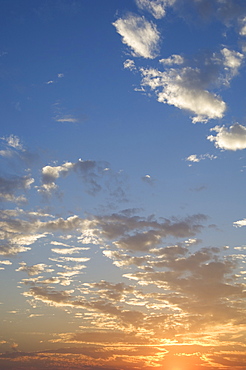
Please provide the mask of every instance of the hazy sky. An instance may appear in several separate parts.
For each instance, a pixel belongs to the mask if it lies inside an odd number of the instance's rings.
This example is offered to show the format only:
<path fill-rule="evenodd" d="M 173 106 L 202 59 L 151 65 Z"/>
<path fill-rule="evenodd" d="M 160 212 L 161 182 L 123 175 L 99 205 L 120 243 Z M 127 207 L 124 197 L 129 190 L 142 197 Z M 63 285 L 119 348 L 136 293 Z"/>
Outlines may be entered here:
<path fill-rule="evenodd" d="M 0 369 L 21 369 L 152 370 L 245 370 L 245 306 L 246 154 L 246 1 L 241 0 L 0 0 L 0 68 L 1 90 L 0 178 L 1 220 L 0 272 L 1 276 L 0 309 L 1 322 L 0 341 Z"/>

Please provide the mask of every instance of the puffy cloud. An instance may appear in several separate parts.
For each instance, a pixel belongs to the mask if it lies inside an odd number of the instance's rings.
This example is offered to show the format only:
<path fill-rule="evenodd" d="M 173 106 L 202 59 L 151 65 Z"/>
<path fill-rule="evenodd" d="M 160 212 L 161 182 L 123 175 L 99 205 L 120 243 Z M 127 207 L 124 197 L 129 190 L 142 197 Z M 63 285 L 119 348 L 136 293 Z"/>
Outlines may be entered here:
<path fill-rule="evenodd" d="M 8 260 L 4 260 L 0 261 L 0 271 L 1 270 L 5 270 L 5 267 L 2 267 L 1 265 L 7 266 L 8 265 L 12 265 L 12 262 Z M 0 343 L 1 345 L 1 341 Z"/>
<path fill-rule="evenodd" d="M 207 154 L 202 155 L 198 156 L 195 154 L 196 155 L 191 155 L 186 158 L 186 161 L 193 162 L 200 162 L 202 160 L 208 159 L 212 160 L 217 158 L 217 156 L 211 155 L 207 153 Z"/>
<path fill-rule="evenodd" d="M 2 260 L 1 262 L 0 260 L 0 264 L 7 265 L 12 265 L 12 262 L 8 260 Z"/>
<path fill-rule="evenodd" d="M 31 249 L 30 247 L 25 247 L 25 246 L 8 243 L 4 243 L 3 245 L 0 245 L 0 255 L 6 256 L 10 256 L 15 255 L 19 253 L 25 252 Z"/>
<path fill-rule="evenodd" d="M 136 70 L 136 67 L 134 61 L 130 59 L 127 59 L 124 63 L 123 65 L 125 69 L 128 69 L 132 71 Z"/>
<path fill-rule="evenodd" d="M 204 81 L 204 77 L 200 70 L 189 67 L 185 67 L 181 69 L 171 69 L 165 72 L 162 72 L 155 69 L 147 69 L 141 68 L 141 72 L 143 77 L 142 82 L 142 86 L 148 86 L 156 93 L 158 101 L 164 103 L 175 106 L 175 107 L 189 111 L 197 116 L 192 119 L 193 123 L 200 122 L 205 122 L 211 119 L 217 119 L 222 118 L 226 109 L 226 104 L 220 97 L 203 89 Z"/>
<path fill-rule="evenodd" d="M 122 181 L 119 175 L 109 168 L 109 163 L 101 161 L 85 160 L 80 159 L 76 162 L 65 162 L 64 164 L 57 166 L 51 166 L 49 165 L 42 168 L 42 184 L 38 191 L 45 194 L 49 194 L 58 188 L 56 182 L 60 177 L 65 177 L 71 173 L 76 173 L 83 181 L 86 186 L 86 192 L 91 195 L 95 195 L 97 193 L 102 190 L 104 184 L 104 190 L 109 192 L 110 196 L 120 199 L 125 199 L 125 193 L 122 186 Z"/>
<path fill-rule="evenodd" d="M 62 291 L 57 291 L 53 289 L 52 290 L 48 288 L 44 287 L 32 287 L 29 292 L 24 292 L 23 295 L 26 296 L 32 296 L 36 298 L 34 299 L 40 300 L 44 302 L 49 303 L 53 305 L 57 305 L 61 304 L 62 305 L 66 305 L 67 303 L 71 298 L 71 293 L 74 291 L 66 291 L 68 290 Z"/>
<path fill-rule="evenodd" d="M 129 14 L 124 18 L 120 18 L 113 23 L 116 28 L 117 32 L 122 36 L 122 42 L 127 45 L 132 49 L 132 54 L 135 56 L 153 59 L 158 55 L 159 49 L 160 35 L 155 25 L 149 22 L 143 17 L 137 16 L 139 15 Z"/>
<path fill-rule="evenodd" d="M 10 212 L 2 211 L 0 214 L 0 224 L 1 228 L 0 239 L 2 243 L 0 247 L 0 255 L 12 255 L 29 250 L 31 245 L 41 238 L 47 237 L 50 233 L 57 232 L 68 232 L 82 227 L 84 220 L 76 216 L 71 216 L 66 219 L 58 218 L 50 221 L 41 221 L 38 217 L 39 212 L 35 215 L 31 215 L 27 212 L 21 211 Z"/>
<path fill-rule="evenodd" d="M 184 63 L 184 58 L 182 56 L 174 54 L 175 55 L 172 55 L 168 58 L 166 58 L 159 60 L 159 62 L 165 65 L 171 66 L 172 65 L 180 65 Z"/>
<path fill-rule="evenodd" d="M 175 0 L 136 0 L 136 3 L 139 8 L 145 10 L 149 11 L 156 19 L 160 19 L 164 17 L 166 13 L 165 8 L 172 5 L 177 1 Z"/>
<path fill-rule="evenodd" d="M 221 51 L 222 54 L 224 58 L 224 66 L 232 70 L 233 74 L 237 73 L 239 67 L 241 66 L 243 58 L 244 58 L 243 54 L 240 53 L 235 51 L 230 50 L 227 48 L 223 48 Z"/>
<path fill-rule="evenodd" d="M 54 248 L 50 249 L 53 250 L 51 251 L 57 254 L 66 255 L 76 254 L 79 253 L 83 250 L 85 250 L 85 248 L 81 247 L 72 247 L 70 248 Z"/>
<path fill-rule="evenodd" d="M 227 48 L 223 48 L 221 51 L 221 56 L 217 56 L 217 62 L 223 66 L 225 74 L 220 76 L 219 80 L 225 85 L 229 85 L 231 79 L 237 75 L 238 71 L 242 64 L 244 57 L 244 55 L 239 52 L 233 51 L 235 50 L 230 50 Z M 215 60 L 216 62 L 216 57 Z"/>
<path fill-rule="evenodd" d="M 216 126 L 213 128 L 209 130 L 217 132 L 216 136 L 211 135 L 207 137 L 207 139 L 214 143 L 217 148 L 221 148 L 222 149 L 235 151 L 237 150 L 241 150 L 246 148 L 246 127 L 237 123 L 234 124 L 228 128 L 224 126 Z"/>
<path fill-rule="evenodd" d="M 21 202 L 26 201 L 26 199 L 23 195 L 19 196 L 16 196 L 15 193 L 20 190 L 25 190 L 29 189 L 31 185 L 34 181 L 34 179 L 29 176 L 19 176 L 15 175 L 17 176 L 12 176 L 0 177 L 0 199 L 8 201 L 12 201 Z"/>
<path fill-rule="evenodd" d="M 127 254 L 120 251 L 104 250 L 103 253 L 105 256 L 113 260 L 114 260 L 113 264 L 118 267 L 124 267 L 134 265 L 140 267 L 138 266 L 146 265 L 148 261 L 149 257 L 145 256 L 137 257 L 139 256 L 130 256 Z"/>
<path fill-rule="evenodd" d="M 208 218 L 202 214 L 191 215 L 183 219 L 163 219 L 160 221 L 155 220 L 153 216 L 146 217 L 134 216 L 127 216 L 123 214 L 115 214 L 117 213 L 111 215 L 95 216 L 87 226 L 94 229 L 95 234 L 98 234 L 101 238 L 112 239 L 117 239 L 113 244 L 120 247 L 137 249 L 141 249 L 145 250 L 158 243 L 159 239 L 171 236 L 181 238 L 193 236 L 203 228 L 200 222 L 203 222 Z"/>
<path fill-rule="evenodd" d="M 48 192 L 56 188 L 55 180 L 59 178 L 61 176 L 66 176 L 70 170 L 74 167 L 74 163 L 69 162 L 65 162 L 63 165 L 59 166 L 46 166 L 42 168 L 42 184 L 43 182 L 42 189 L 43 189 Z"/>
<path fill-rule="evenodd" d="M 47 232 L 64 231 L 70 231 L 78 228 L 82 226 L 83 221 L 84 220 L 77 216 L 76 214 L 65 219 L 61 217 L 54 220 L 49 221 L 45 222 L 39 221 L 35 222 L 33 226 L 38 228 L 39 230 L 43 230 Z"/>
<path fill-rule="evenodd" d="M 235 221 L 233 224 L 235 227 L 239 227 L 246 226 L 246 219 L 242 219 L 242 220 Z"/>
<path fill-rule="evenodd" d="M 200 157 L 199 159 L 196 154 L 195 155 L 191 155 L 185 159 L 188 161 L 193 162 L 199 162 L 200 161 Z"/>
<path fill-rule="evenodd" d="M 240 318 L 240 310 L 232 309 L 233 305 L 230 301 L 224 301 L 224 298 L 232 297 L 232 301 L 242 299 L 244 295 L 243 288 L 243 284 L 233 284 L 232 280 L 228 280 L 228 276 L 232 276 L 235 266 L 234 262 L 230 261 L 230 257 L 220 261 L 216 255 L 219 251 L 215 248 L 204 248 L 188 256 L 185 249 L 177 251 L 172 250 L 172 254 L 162 255 L 157 259 L 153 259 L 151 263 L 153 267 L 159 269 L 154 271 L 140 272 L 124 274 L 124 276 L 145 284 L 154 284 L 172 292 L 177 292 L 174 294 L 165 294 L 165 299 L 172 303 L 176 303 L 180 309 L 190 313 L 194 311 L 198 314 L 213 315 L 216 322 L 222 322 L 226 317 L 233 321 L 233 316 Z M 217 309 L 218 303 L 225 312 L 225 317 L 218 318 Z M 188 304 L 181 297 L 189 298 L 190 302 Z M 175 299 L 177 293 L 180 293 L 180 299 Z M 208 299 L 210 303 L 205 305 Z M 165 268 L 164 272 L 161 268 Z"/>
<path fill-rule="evenodd" d="M 20 262 L 20 267 L 15 271 L 22 271 L 27 272 L 28 276 L 32 276 L 40 274 L 42 272 L 51 272 L 55 271 L 53 269 L 49 269 L 47 265 L 45 264 L 38 264 L 30 266 L 26 266 L 28 265 L 24 262 Z"/>
<path fill-rule="evenodd" d="M 141 233 L 136 233 L 136 234 L 132 236 L 128 236 L 117 241 L 113 243 L 116 247 L 120 249 L 135 250 L 142 250 L 140 251 L 148 250 L 149 248 L 159 244 L 161 240 L 161 236 L 159 231 L 151 230 L 147 231 L 145 231 Z"/>

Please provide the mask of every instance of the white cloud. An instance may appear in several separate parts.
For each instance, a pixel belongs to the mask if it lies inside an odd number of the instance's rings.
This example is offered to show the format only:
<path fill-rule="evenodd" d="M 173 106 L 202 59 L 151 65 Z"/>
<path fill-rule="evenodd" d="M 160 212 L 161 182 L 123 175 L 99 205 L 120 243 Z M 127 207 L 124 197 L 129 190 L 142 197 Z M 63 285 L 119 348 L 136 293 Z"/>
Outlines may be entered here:
<path fill-rule="evenodd" d="M 8 260 L 2 260 L 1 259 L 0 264 L 7 265 L 12 265 L 12 262 Z"/>
<path fill-rule="evenodd" d="M 105 188 L 113 198 L 124 199 L 125 193 L 123 188 L 123 184 L 120 178 L 120 172 L 116 173 L 109 168 L 109 163 L 102 161 L 86 160 L 80 159 L 76 162 L 66 162 L 59 166 L 51 166 L 49 165 L 42 168 L 42 185 L 38 189 L 38 191 L 46 195 L 50 195 L 53 191 L 57 189 L 56 181 L 61 177 L 65 177 L 69 174 L 76 173 L 85 185 L 85 191 L 91 195 L 94 195 L 101 191 L 105 184 Z"/>
<path fill-rule="evenodd" d="M 139 8 L 145 10 L 149 11 L 156 19 L 160 19 L 164 17 L 166 13 L 165 8 L 174 4 L 176 0 L 136 0 L 136 3 Z"/>
<path fill-rule="evenodd" d="M 241 36 L 246 36 L 246 17 L 243 17 L 240 22 L 240 26 L 241 26 L 239 33 Z"/>
<path fill-rule="evenodd" d="M 224 65 L 229 68 L 235 71 L 236 70 L 241 66 L 243 57 L 244 57 L 243 54 L 240 53 L 232 50 L 226 49 L 228 48 L 223 48 L 221 51 L 222 54 L 224 58 Z"/>
<path fill-rule="evenodd" d="M 221 51 L 222 57 L 222 61 L 226 75 L 225 76 L 222 80 L 223 83 L 228 85 L 231 79 L 238 74 L 238 70 L 241 66 L 244 58 L 244 55 L 238 52 L 231 50 L 227 48 L 223 48 Z"/>
<path fill-rule="evenodd" d="M 113 23 L 116 28 L 117 32 L 122 36 L 122 42 L 130 47 L 132 51 L 133 56 L 135 56 L 153 59 L 157 56 L 159 51 L 159 47 L 160 35 L 157 29 L 155 24 L 149 22 L 143 17 L 138 16 L 136 15 L 130 14 L 124 18 L 120 18 Z"/>
<path fill-rule="evenodd" d="M 147 174 L 148 175 L 146 175 L 141 178 L 143 182 L 147 183 L 151 185 L 153 185 L 155 181 L 154 180 L 151 176 Z"/>
<path fill-rule="evenodd" d="M 75 247 L 71 248 L 54 248 L 50 249 L 53 250 L 51 251 L 57 254 L 65 255 L 69 255 L 74 254 L 81 253 L 82 250 L 85 250 L 85 248 L 81 247 Z"/>
<path fill-rule="evenodd" d="M 213 135 L 208 136 L 207 139 L 215 143 L 215 146 L 222 149 L 235 151 L 238 150 L 246 149 L 246 127 L 241 125 L 237 123 L 234 124 L 228 128 L 224 126 L 216 126 L 213 128 L 209 130 L 217 132 L 217 135 L 213 136 Z"/>
<path fill-rule="evenodd" d="M 185 159 L 187 160 L 185 161 L 196 162 L 200 162 L 200 158 L 197 157 L 197 155 L 191 155 Z"/>
<path fill-rule="evenodd" d="M 15 270 L 19 272 L 22 271 L 27 272 L 28 276 L 32 276 L 40 274 L 42 272 L 52 272 L 55 270 L 51 269 L 47 269 L 48 266 L 44 264 L 43 263 L 30 266 L 27 266 L 25 262 L 21 262 L 19 263 L 20 267 Z"/>
<path fill-rule="evenodd" d="M 23 195 L 19 196 L 15 196 L 14 193 L 20 190 L 25 190 L 30 189 L 31 184 L 34 182 L 34 179 L 28 176 L 12 176 L 7 178 L 1 177 L 0 178 L 0 197 L 4 200 L 13 202 L 14 201 L 19 202 L 26 201 L 26 199 Z"/>
<path fill-rule="evenodd" d="M 195 153 L 195 155 L 191 155 L 186 158 L 186 161 L 193 162 L 200 162 L 202 160 L 208 159 L 212 160 L 217 158 L 217 156 L 211 155 L 207 153 L 199 156 L 198 157 Z"/>
<path fill-rule="evenodd" d="M 128 69 L 132 71 L 137 69 L 136 68 L 134 61 L 130 59 L 127 59 L 124 63 L 123 65 L 125 69 Z"/>
<path fill-rule="evenodd" d="M 164 103 L 192 112 L 196 116 L 192 118 L 193 123 L 200 122 L 206 122 L 211 119 L 215 119 L 222 118 L 226 109 L 226 104 L 220 97 L 203 89 L 203 77 L 201 72 L 198 68 L 194 69 L 189 67 L 185 67 L 181 69 L 174 69 L 172 68 L 166 72 L 162 72 L 155 69 L 141 69 L 142 75 L 143 76 L 142 83 L 143 86 L 148 86 L 155 91 L 158 101 Z"/>
<path fill-rule="evenodd" d="M 42 180 L 43 184 L 42 187 L 44 191 L 50 192 L 50 191 L 55 189 L 56 185 L 54 181 L 60 177 L 61 176 L 66 176 L 70 170 L 74 167 L 74 163 L 70 162 L 66 162 L 63 165 L 59 166 L 53 166 L 55 167 L 50 166 L 46 166 L 42 168 Z"/>
<path fill-rule="evenodd" d="M 20 137 L 18 137 L 14 135 L 10 135 L 9 137 L 3 138 L 1 139 L 3 139 L 7 142 L 8 146 L 12 147 L 16 149 L 23 150 L 23 146 L 19 138 Z"/>
<path fill-rule="evenodd" d="M 56 117 L 54 118 L 56 122 L 63 122 L 74 123 L 78 122 L 78 119 L 73 117 L 74 116 L 68 115 L 67 115 L 60 117 Z"/>
<path fill-rule="evenodd" d="M 168 58 L 166 58 L 159 60 L 159 62 L 165 65 L 169 65 L 169 66 L 173 65 L 177 64 L 175 65 L 180 65 L 184 63 L 184 58 L 182 56 L 175 54 L 172 55 Z"/>
<path fill-rule="evenodd" d="M 239 220 L 233 223 L 233 224 L 235 227 L 239 227 L 246 226 L 246 219 L 241 219 L 243 220 Z"/>

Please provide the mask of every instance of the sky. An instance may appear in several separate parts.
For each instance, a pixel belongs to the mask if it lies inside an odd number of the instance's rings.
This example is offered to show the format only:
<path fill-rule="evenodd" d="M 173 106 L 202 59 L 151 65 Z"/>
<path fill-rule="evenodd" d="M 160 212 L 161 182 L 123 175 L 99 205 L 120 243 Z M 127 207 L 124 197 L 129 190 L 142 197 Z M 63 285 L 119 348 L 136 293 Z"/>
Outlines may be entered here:
<path fill-rule="evenodd" d="M 246 1 L 240 0 L 0 0 L 0 77 L 1 83 L 0 184 L 1 216 L 0 273 L 1 277 L 0 298 L 0 369 L 147 370 L 246 370 L 245 288 L 246 270 L 245 261 L 246 109 Z"/>

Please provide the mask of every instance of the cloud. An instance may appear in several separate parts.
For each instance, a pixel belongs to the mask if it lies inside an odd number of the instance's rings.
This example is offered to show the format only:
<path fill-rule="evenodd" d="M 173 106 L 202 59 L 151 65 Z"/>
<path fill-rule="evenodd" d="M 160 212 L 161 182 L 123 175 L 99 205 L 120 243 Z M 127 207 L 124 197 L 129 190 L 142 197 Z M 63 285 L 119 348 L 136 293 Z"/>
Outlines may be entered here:
<path fill-rule="evenodd" d="M 66 219 L 58 218 L 51 221 L 41 221 L 38 215 L 30 215 L 30 213 L 22 211 L 18 211 L 10 213 L 2 211 L 0 213 L 1 230 L 0 237 L 1 244 L 0 247 L 0 255 L 14 255 L 21 252 L 24 252 L 31 249 L 30 246 L 41 238 L 45 238 L 51 233 L 55 232 L 66 233 L 72 230 L 76 230 L 80 227 L 82 228 L 84 220 L 75 215 L 71 216 Z"/>
<path fill-rule="evenodd" d="M 141 178 L 143 182 L 144 182 L 150 185 L 153 185 L 155 181 L 150 175 L 146 175 Z"/>
<path fill-rule="evenodd" d="M 0 260 L 0 264 L 7 265 L 12 265 L 12 262 L 8 260 L 2 260 L 1 262 Z"/>
<path fill-rule="evenodd" d="M 128 69 L 132 71 L 136 70 L 136 67 L 134 61 L 130 59 L 127 59 L 124 63 L 123 65 L 125 69 Z"/>
<path fill-rule="evenodd" d="M 232 71 L 233 76 L 234 75 L 237 73 L 238 69 L 241 65 L 244 57 L 244 55 L 238 52 L 230 50 L 227 48 L 223 48 L 221 51 L 222 54 L 224 58 L 224 66 Z"/>
<path fill-rule="evenodd" d="M 106 165 L 102 167 L 99 163 L 89 160 L 85 160 L 79 159 L 78 162 L 73 163 L 71 162 L 66 162 L 62 165 L 58 166 L 46 166 L 42 168 L 42 185 L 39 191 L 44 191 L 49 193 L 57 188 L 55 181 L 60 177 L 66 177 L 71 171 L 78 173 L 82 178 L 87 185 L 89 185 L 88 193 L 94 194 L 100 190 L 101 190 L 101 186 L 99 184 L 99 179 L 103 174 L 103 170 Z"/>
<path fill-rule="evenodd" d="M 195 154 L 196 155 L 191 155 L 186 158 L 186 161 L 198 163 L 199 162 L 202 160 L 208 159 L 212 160 L 217 158 L 217 156 L 213 155 L 211 155 L 207 153 L 207 154 L 202 155 L 198 156 Z"/>
<path fill-rule="evenodd" d="M 51 251 L 58 254 L 65 255 L 69 255 L 79 253 L 83 250 L 85 250 L 85 248 L 81 247 L 72 247 L 70 248 L 52 248 Z"/>
<path fill-rule="evenodd" d="M 5 267 L 2 267 L 1 265 L 7 266 L 8 265 L 12 265 L 12 262 L 8 260 L 0 260 L 0 266 L 0 270 L 5 270 Z M 1 345 L 1 341 L 0 343 Z"/>
<path fill-rule="evenodd" d="M 246 226 L 246 219 L 242 219 L 242 220 L 235 221 L 233 224 L 235 227 L 239 227 Z"/>
<path fill-rule="evenodd" d="M 161 238 L 160 232 L 153 230 L 148 230 L 150 231 L 145 231 L 141 233 L 136 233 L 135 235 L 126 237 L 112 243 L 119 249 L 133 250 L 137 251 L 138 250 L 142 251 L 149 250 L 149 248 L 154 246 L 160 244 Z"/>
<path fill-rule="evenodd" d="M 4 178 L 5 177 L 0 177 L 0 199 L 8 201 L 15 201 L 19 202 L 22 201 L 26 201 L 26 199 L 23 195 L 21 196 L 15 196 L 14 193 L 20 190 L 25 190 L 29 189 L 31 185 L 34 181 L 34 179 L 29 176 L 7 176 Z"/>
<path fill-rule="evenodd" d="M 140 9 L 149 11 L 156 19 L 160 19 L 164 17 L 166 13 L 165 9 L 167 8 L 165 7 L 171 6 L 177 1 L 175 0 L 136 0 L 136 3 L 137 5 Z"/>
<path fill-rule="evenodd" d="M 155 24 L 149 22 L 143 17 L 137 16 L 139 15 L 129 14 L 124 18 L 120 18 L 113 23 L 116 28 L 117 32 L 122 36 L 122 42 L 131 48 L 133 56 L 153 59 L 158 55 L 159 49 L 160 35 L 157 29 Z"/>
<path fill-rule="evenodd" d="M 172 68 L 166 72 L 162 72 L 155 69 L 150 69 L 140 68 L 143 78 L 141 82 L 142 86 L 147 86 L 156 93 L 158 101 L 166 104 L 173 105 L 178 108 L 186 110 L 196 115 L 192 118 L 193 123 L 200 122 L 206 122 L 211 119 L 217 119 L 222 118 L 226 109 L 226 104 L 220 97 L 205 90 L 202 87 L 204 83 L 204 76 L 198 68 L 185 67 L 181 69 L 174 69 Z"/>
<path fill-rule="evenodd" d="M 214 143 L 217 148 L 221 148 L 222 149 L 235 151 L 238 150 L 242 150 L 246 148 L 246 127 L 237 123 L 236 123 L 227 128 L 224 126 L 216 126 L 210 129 L 210 131 L 214 131 L 218 133 L 215 136 L 211 135 L 207 137 L 207 139 Z"/>
<path fill-rule="evenodd" d="M 239 34 L 242 36 L 246 36 L 246 17 L 244 17 L 239 20 L 240 28 Z"/>
<path fill-rule="evenodd" d="M 75 123 L 79 121 L 78 119 L 70 115 L 67 115 L 63 116 L 58 116 L 53 119 L 57 122 L 62 122 Z"/>
<path fill-rule="evenodd" d="M 74 166 L 74 164 L 70 162 L 65 162 L 63 165 L 59 166 L 46 166 L 42 168 L 42 190 L 47 191 L 45 192 L 50 192 L 55 189 L 56 189 L 57 185 L 55 184 L 55 180 L 59 178 L 61 176 L 65 177 Z"/>
<path fill-rule="evenodd" d="M 138 216 L 127 217 L 121 214 L 111 214 L 113 215 L 96 216 L 92 219 L 90 224 L 86 224 L 88 228 L 92 228 L 95 236 L 97 236 L 101 239 L 101 243 L 107 245 L 108 249 L 114 249 L 115 247 L 119 250 L 134 251 L 147 251 L 163 242 L 163 239 L 170 236 L 178 238 L 192 237 L 204 227 L 200 223 L 206 220 L 206 216 L 201 214 L 190 216 L 183 219 L 165 219 L 158 221 L 152 217 L 142 218 Z M 104 252 L 105 255 L 109 256 L 109 252 Z M 112 241 L 111 247 L 109 243 L 110 238 Z M 114 258 L 116 255 L 110 255 Z"/>
<path fill-rule="evenodd" d="M 223 65 L 224 71 L 224 76 L 222 73 L 220 77 L 219 78 L 218 82 L 219 81 L 223 84 L 229 86 L 231 79 L 237 75 L 242 64 L 243 63 L 244 55 L 239 52 L 233 50 L 229 50 L 229 49 L 225 47 L 220 51 L 220 55 L 215 56 L 214 59 L 215 63 L 221 64 L 222 67 Z"/>
<path fill-rule="evenodd" d="M 168 58 L 166 58 L 159 60 L 159 62 L 165 65 L 171 66 L 172 65 L 180 65 L 184 63 L 184 59 L 183 57 L 179 55 L 174 54 L 172 55 Z"/>
<path fill-rule="evenodd" d="M 24 262 L 21 262 L 19 263 L 20 267 L 15 271 L 22 271 L 27 272 L 28 276 L 32 276 L 40 274 L 42 272 L 53 272 L 54 270 L 47 267 L 50 267 L 45 264 L 38 264 L 30 266 L 26 266 L 28 265 Z"/>
<path fill-rule="evenodd" d="M 76 173 L 82 180 L 85 185 L 85 191 L 89 194 L 94 196 L 95 195 L 102 190 L 109 193 L 112 198 L 117 198 L 118 201 L 127 200 L 123 186 L 123 176 L 121 173 L 117 173 L 110 168 L 108 162 L 103 161 L 85 160 L 80 159 L 76 162 L 66 162 L 59 166 L 51 166 L 49 165 L 42 168 L 42 184 L 37 190 L 45 195 L 51 195 L 52 192 L 58 189 L 56 182 L 60 177 L 65 177 L 71 173 Z"/>
<path fill-rule="evenodd" d="M 31 249 L 30 247 L 26 247 L 21 245 L 13 245 L 9 243 L 4 243 L 6 244 L 0 245 L 0 255 L 6 256 L 10 256 L 15 255 L 20 253 L 25 252 Z"/>
<path fill-rule="evenodd" d="M 23 150 L 23 146 L 21 142 L 19 137 L 15 135 L 11 135 L 7 137 L 2 137 L 1 139 L 5 141 L 9 147 L 11 147 L 15 149 L 23 151 L 21 150 Z"/>
<path fill-rule="evenodd" d="M 187 160 L 185 161 L 195 162 L 199 162 L 200 161 L 200 157 L 199 159 L 196 154 L 195 155 L 191 155 L 185 159 Z"/>

